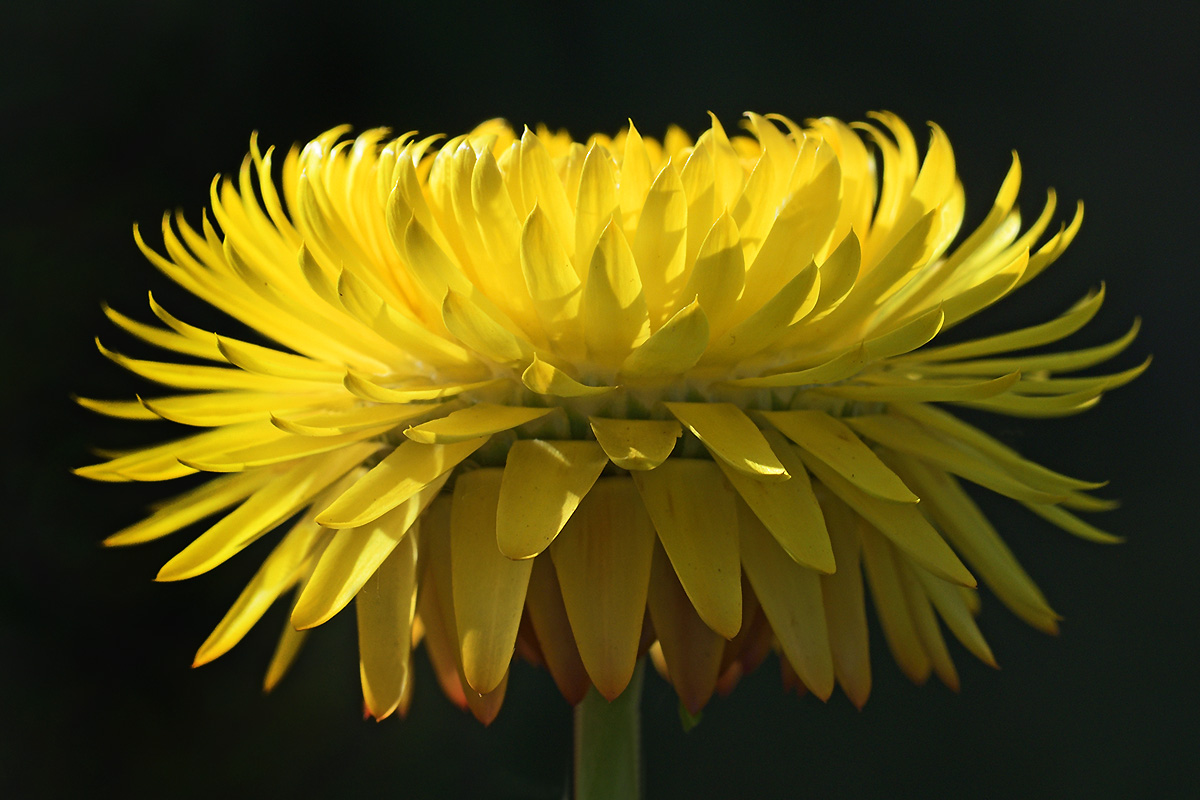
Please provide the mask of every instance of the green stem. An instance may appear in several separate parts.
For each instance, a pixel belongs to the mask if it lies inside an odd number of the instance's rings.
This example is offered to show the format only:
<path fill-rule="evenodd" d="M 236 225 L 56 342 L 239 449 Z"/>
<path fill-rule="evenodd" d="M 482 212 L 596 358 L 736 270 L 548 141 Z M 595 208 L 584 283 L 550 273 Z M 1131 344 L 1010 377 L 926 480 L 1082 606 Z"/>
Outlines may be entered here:
<path fill-rule="evenodd" d="M 575 800 L 636 800 L 641 797 L 640 714 L 644 662 L 639 662 L 627 689 L 610 704 L 593 686 L 574 712 L 575 766 Z"/>

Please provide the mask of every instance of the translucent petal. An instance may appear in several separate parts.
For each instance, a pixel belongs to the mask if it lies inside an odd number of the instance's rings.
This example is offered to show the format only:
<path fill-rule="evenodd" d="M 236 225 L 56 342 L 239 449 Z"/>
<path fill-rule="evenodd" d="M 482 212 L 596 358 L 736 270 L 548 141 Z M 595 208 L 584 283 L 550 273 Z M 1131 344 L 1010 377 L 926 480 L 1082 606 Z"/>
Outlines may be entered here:
<path fill-rule="evenodd" d="M 802 319 L 815 307 L 821 286 L 818 270 L 813 262 L 803 269 L 774 296 L 748 317 L 723 334 L 716 338 L 703 359 L 707 363 L 726 361 L 737 361 L 751 356 L 769 346 L 786 332 L 787 328 Z"/>
<path fill-rule="evenodd" d="M 326 408 L 307 414 L 271 414 L 272 423 L 280 429 L 294 434 L 315 437 L 329 437 L 399 424 L 423 416 L 433 415 L 446 408 L 447 404 L 413 404 L 408 406 L 390 404 L 386 405 L 361 405 L 342 411 Z"/>
<path fill-rule="evenodd" d="M 587 441 L 550 441 L 538 439 L 516 441 L 509 449 L 500 490 L 496 518 L 497 543 L 501 553 L 512 559 L 532 558 L 543 552 L 561 531 L 595 483 L 609 460 L 599 444 Z"/>
<path fill-rule="evenodd" d="M 257 622 L 278 597 L 309 574 L 313 554 L 329 535 L 308 516 L 295 525 L 268 556 L 227 613 L 199 649 L 193 661 L 194 667 L 213 661 L 237 644 Z"/>
<path fill-rule="evenodd" d="M 736 496 L 712 461 L 670 458 L 656 469 L 631 473 L 647 510 L 683 587 L 700 617 L 714 631 L 729 639 L 737 635 L 741 622 L 740 562 L 738 554 Z"/>
<path fill-rule="evenodd" d="M 709 323 L 698 299 L 680 310 L 631 352 L 621 365 L 620 372 L 622 379 L 659 378 L 683 374 L 699 361 L 709 343 Z"/>
<path fill-rule="evenodd" d="M 254 493 L 277 474 L 274 470 L 266 469 L 215 478 L 192 490 L 179 495 L 157 509 L 151 516 L 104 539 L 105 546 L 121 546 L 146 542 L 165 536 L 197 521 L 232 506 Z"/>
<path fill-rule="evenodd" d="M 288 462 L 301 458 L 338 449 L 375 436 L 387 430 L 386 426 L 366 429 L 352 433 L 326 437 L 312 437 L 287 434 L 276 440 L 250 447 L 233 449 L 228 452 L 197 458 L 180 456 L 180 462 L 194 469 L 209 472 L 236 472 Z"/>
<path fill-rule="evenodd" d="M 629 470 L 651 470 L 657 468 L 669 457 L 682 433 L 682 429 L 678 422 L 671 420 L 610 419 L 597 417 L 589 417 L 590 428 L 609 459 L 619 468 Z"/>
<path fill-rule="evenodd" d="M 911 573 L 919 580 L 923 590 L 949 628 L 960 642 L 973 654 L 982 661 L 995 668 L 998 666 L 992 653 L 977 625 L 970 609 L 957 587 L 939 579 L 922 570 L 914 568 Z"/>
<path fill-rule="evenodd" d="M 1045 492 L 1029 487 L 994 466 L 984 459 L 952 446 L 928 434 L 918 426 L 900 418 L 888 415 L 864 415 L 847 419 L 848 424 L 860 434 L 886 447 L 915 456 L 1008 497 L 1035 503 L 1052 503 L 1062 500 L 1064 496 Z"/>
<path fill-rule="evenodd" d="M 828 700 L 834 685 L 834 670 L 827 629 L 821 585 L 818 573 L 787 558 L 775 540 L 749 508 L 742 503 L 739 514 L 740 548 L 742 564 L 784 653 L 811 692 L 823 700 Z"/>
<path fill-rule="evenodd" d="M 794 561 L 823 573 L 833 573 L 835 565 L 824 518 L 813 491 L 807 472 L 802 463 L 777 431 L 763 431 L 764 435 L 792 478 L 783 482 L 765 482 L 753 479 L 733 469 L 723 462 L 717 461 L 727 479 L 775 538 L 783 549 Z"/>
<path fill-rule="evenodd" d="M 1060 618 L 1049 605 L 1041 592 L 1016 560 L 1011 551 L 987 519 L 953 477 L 911 458 L 895 456 L 888 459 L 924 497 L 922 506 L 948 539 L 1002 602 L 1015 614 L 1033 626 L 1050 633 L 1057 632 L 1057 622 Z"/>
<path fill-rule="evenodd" d="M 411 535 L 403 539 L 370 577 L 356 597 L 355 604 L 360 662 L 360 676 L 366 708 L 374 718 L 383 719 L 399 708 L 411 679 L 411 637 L 417 597 L 417 536 Z"/>
<path fill-rule="evenodd" d="M 451 519 L 451 550 L 453 603 L 465 680 L 477 693 L 486 694 L 497 688 L 506 675 L 513 651 L 533 561 L 508 559 L 496 548 L 496 518 L 503 471 L 499 469 L 479 469 L 458 476 L 454 489 Z"/>
<path fill-rule="evenodd" d="M 636 664 L 649 585 L 655 530 L 631 481 L 623 478 L 604 478 L 598 482 L 550 548 L 564 602 L 579 653 L 594 685 L 610 701 L 626 689 Z"/>
<path fill-rule="evenodd" d="M 687 218 L 687 202 L 678 173 L 672 164 L 666 164 L 656 177 L 645 199 L 632 247 L 653 325 L 658 326 L 669 316 L 673 299 L 681 291 L 685 267 Z"/>
<path fill-rule="evenodd" d="M 984 382 L 897 377 L 889 372 L 867 376 L 860 376 L 861 384 L 843 384 L 819 388 L 820 394 L 861 402 L 946 402 L 985 399 L 1001 394 L 1016 386 L 1021 377 L 1019 372 Z"/>
<path fill-rule="evenodd" d="M 918 641 L 930 659 L 932 670 L 945 685 L 955 691 L 959 690 L 959 679 L 932 607 L 920 583 L 914 573 L 914 567 L 898 555 L 893 559 Z"/>
<path fill-rule="evenodd" d="M 693 298 L 697 300 L 714 332 L 723 331 L 741 293 L 747 277 L 738 228 L 727 211 L 720 215 L 707 233 L 701 245 L 688 280 L 678 299 L 689 303 Z"/>
<path fill-rule="evenodd" d="M 938 533 L 924 518 L 913 504 L 892 502 L 879 499 L 863 492 L 815 457 L 801 449 L 797 449 L 806 467 L 830 490 L 862 517 L 876 527 L 908 555 L 935 574 L 960 585 L 971 586 L 976 585 L 973 577 Z"/>
<path fill-rule="evenodd" d="M 860 489 L 878 498 L 905 503 L 916 503 L 919 499 L 904 484 L 845 424 L 823 411 L 811 410 L 794 410 L 778 412 L 762 412 L 762 416 L 791 440 L 822 461 Z"/>
<path fill-rule="evenodd" d="M 862 530 L 861 535 L 866 575 L 878 617 L 891 653 L 904 674 L 915 683 L 922 684 L 928 679 L 932 665 L 930 658 L 921 642 L 908 607 L 908 603 L 897 567 L 895 552 L 887 540 L 871 530 Z"/>
<path fill-rule="evenodd" d="M 640 277 L 631 251 L 619 227 L 611 223 L 602 230 L 590 261 L 580 311 L 588 353 L 600 363 L 617 365 L 650 335 L 648 312 Z"/>
<path fill-rule="evenodd" d="M 732 403 L 664 402 L 665 407 L 706 446 L 713 455 L 733 468 L 758 480 L 778 481 L 787 480 L 789 476 L 758 428 L 742 410 Z"/>
<path fill-rule="evenodd" d="M 353 396 L 376 403 L 404 404 L 453 397 L 460 394 L 490 387 L 497 383 L 495 379 L 467 382 L 449 382 L 438 385 L 406 385 L 402 388 L 391 388 L 383 386 L 366 376 L 350 370 L 344 379 L 344 385 Z"/>
<path fill-rule="evenodd" d="M 332 452 L 303 459 L 258 490 L 240 506 L 209 529 L 163 566 L 156 579 L 160 581 L 182 580 L 204 573 L 228 559 L 310 502 L 318 493 L 358 465 L 376 449 L 374 444 L 358 443 Z"/>
<path fill-rule="evenodd" d="M 353 528 L 369 523 L 408 500 L 473 453 L 487 441 L 486 436 L 445 445 L 404 442 L 374 467 L 328 507 L 320 511 L 317 517 L 319 523 L 330 528 Z"/>
<path fill-rule="evenodd" d="M 725 640 L 702 620 L 680 583 L 662 546 L 655 545 L 648 595 L 648 607 L 672 684 L 684 706 L 695 715 L 706 705 L 716 686 Z M 737 621 L 740 627 L 740 602 Z"/>
<path fill-rule="evenodd" d="M 292 623 L 297 629 L 308 629 L 323 624 L 337 614 L 350 602 L 409 532 L 415 532 L 415 523 L 446 481 L 442 478 L 378 519 L 357 528 L 336 532 L 328 545 L 297 602 L 291 617 Z"/>
<path fill-rule="evenodd" d="M 550 559 L 534 559 L 526 600 L 526 610 L 539 642 L 544 660 L 557 687 L 571 705 L 575 705 L 582 701 L 592 684 L 577 648 L 565 607 L 554 565 Z"/>
<path fill-rule="evenodd" d="M 554 408 L 536 408 L 517 406 L 497 405 L 481 402 L 453 412 L 446 416 L 406 429 L 405 434 L 411 441 L 429 444 L 450 444 L 487 436 L 514 428 L 542 417 L 552 412 Z"/>
<path fill-rule="evenodd" d="M 971 425 L 934 406 L 900 404 L 889 407 L 894 411 L 919 423 L 927 429 L 960 446 L 966 446 L 978 452 L 1025 484 L 1051 493 L 1100 488 L 1105 483 L 1080 480 L 1063 475 L 1024 458 L 1010 448 Z"/>
<path fill-rule="evenodd" d="M 530 365 L 522 374 L 522 382 L 527 388 L 539 394 L 561 397 L 574 397 L 593 396 L 613 391 L 613 386 L 591 386 L 583 384 L 571 377 L 567 373 L 551 364 L 542 360 L 535 354 Z"/>
<path fill-rule="evenodd" d="M 872 683 L 867 622 L 860 553 L 859 527 L 863 524 L 860 518 L 841 501 L 822 487 L 818 497 L 825 514 L 837 569 L 835 573 L 820 577 L 835 675 L 838 683 L 854 705 L 861 709 L 868 699 Z"/>

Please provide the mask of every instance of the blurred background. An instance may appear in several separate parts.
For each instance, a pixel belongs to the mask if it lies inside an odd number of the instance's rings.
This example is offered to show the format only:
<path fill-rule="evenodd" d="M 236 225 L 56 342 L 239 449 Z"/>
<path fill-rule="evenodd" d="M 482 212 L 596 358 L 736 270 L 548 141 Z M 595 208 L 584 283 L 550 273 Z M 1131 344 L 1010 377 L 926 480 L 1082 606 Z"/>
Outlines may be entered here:
<path fill-rule="evenodd" d="M 1197 152 L 1193 119 L 1198 92 L 1197 5 L 1180 3 L 927 3 L 909 8 L 821 3 L 552 4 L 197 2 L 7 3 L 0 13 L 0 108 L 5 212 L 0 217 L 4 307 L 5 536 L 0 572 L 0 796 L 77 798 L 112 789 L 127 797 L 561 797 L 569 774 L 571 715 L 546 673 L 518 664 L 500 718 L 487 730 L 443 699 L 422 654 L 409 718 L 362 722 L 352 613 L 340 615 L 312 638 L 290 676 L 269 696 L 259 686 L 285 612 L 277 607 L 234 652 L 199 670 L 188 669 L 194 652 L 259 563 L 266 543 L 201 579 L 168 585 L 150 581 L 179 545 L 176 539 L 114 552 L 98 545 L 171 487 L 88 484 L 67 471 L 92 459 L 89 447 L 118 448 L 162 437 L 153 425 L 104 420 L 72 405 L 68 394 L 123 398 L 144 387 L 95 353 L 92 336 L 134 351 L 101 315 L 100 301 L 147 321 L 146 289 L 193 323 L 225 324 L 163 279 L 136 251 L 129 226 L 139 220 L 152 234 L 163 211 L 180 207 L 198 221 L 213 174 L 237 170 L 253 129 L 267 145 L 305 141 L 337 123 L 456 134 L 491 116 L 587 133 L 617 131 L 631 116 L 644 134 L 660 136 L 671 121 L 699 134 L 711 109 L 731 128 L 744 110 L 858 119 L 874 108 L 899 112 L 925 142 L 924 120 L 937 120 L 951 137 L 967 192 L 967 226 L 981 221 L 1016 149 L 1024 165 L 1023 206 L 1035 214 L 1052 184 L 1068 209 L 1077 197 L 1088 203 L 1082 233 L 1063 259 L 1024 291 L 962 327 L 966 335 L 1048 320 L 1103 280 L 1109 297 L 1098 318 L 1072 341 L 1080 347 L 1112 340 L 1143 314 L 1144 332 L 1114 368 L 1156 356 L 1150 372 L 1085 415 L 1046 422 L 972 416 L 991 433 L 1055 469 L 1112 482 L 1106 492 L 1124 503 L 1098 523 L 1129 541 L 1113 548 L 1079 542 L 1008 503 L 988 499 L 986 509 L 1065 621 L 1059 638 L 1028 630 L 987 595 L 980 623 L 1003 668 L 997 673 L 955 647 L 963 691 L 906 683 L 873 628 L 874 694 L 860 713 L 838 692 L 828 703 L 782 695 L 775 659 L 708 707 L 698 728 L 684 733 L 667 686 L 649 675 L 644 710 L 647 797 L 1191 797 L 1199 785 L 1196 668 L 1198 619 L 1196 290 Z"/>

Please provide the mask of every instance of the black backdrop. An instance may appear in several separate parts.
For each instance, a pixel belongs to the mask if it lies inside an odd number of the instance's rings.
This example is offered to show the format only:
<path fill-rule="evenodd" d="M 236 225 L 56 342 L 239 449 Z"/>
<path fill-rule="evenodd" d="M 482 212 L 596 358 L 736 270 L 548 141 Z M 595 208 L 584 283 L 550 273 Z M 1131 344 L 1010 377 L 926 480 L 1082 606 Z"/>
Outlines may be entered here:
<path fill-rule="evenodd" d="M 616 130 L 631 116 L 645 134 L 659 135 L 672 120 L 698 133 L 712 109 L 730 126 L 745 109 L 855 119 L 878 107 L 943 124 L 956 148 L 972 221 L 981 219 L 1016 147 L 1023 158 L 1026 208 L 1038 209 L 1045 185 L 1089 204 L 1081 237 L 1050 273 L 969 326 L 983 332 L 1049 318 L 1103 279 L 1111 298 L 1080 344 L 1114 339 L 1141 313 L 1145 332 L 1118 366 L 1156 354 L 1150 373 L 1082 416 L 1047 423 L 985 418 L 985 427 L 1050 466 L 1111 481 L 1123 505 L 1100 522 L 1130 540 L 1111 549 L 1076 541 L 1002 502 L 987 509 L 1066 621 L 1057 639 L 1027 629 L 987 597 L 981 622 L 1004 669 L 995 673 L 957 648 L 962 694 L 905 683 L 874 630 L 875 690 L 862 713 L 837 694 L 828 704 L 782 696 L 774 660 L 708 708 L 698 729 L 682 733 L 668 689 L 652 675 L 644 702 L 648 797 L 1155 797 L 1189 795 L 1196 789 L 1197 477 L 1195 326 L 1197 153 L 1191 119 L 1197 96 L 1197 11 L 1184 3 L 927 4 L 911 9 L 743 2 L 633 5 L 386 3 L 172 2 L 6 3 L 0 45 L 4 314 L 5 529 L 0 582 L 0 794 L 16 797 L 95 796 L 108 786 L 130 797 L 257 796 L 560 797 L 570 761 L 570 713 L 545 673 L 518 665 L 499 721 L 487 730 L 442 699 L 422 656 L 410 718 L 375 724 L 361 722 L 352 615 L 342 615 L 313 637 L 291 676 L 269 697 L 258 689 L 283 610 L 217 663 L 192 672 L 189 659 L 263 555 L 257 549 L 205 578 L 169 586 L 150 583 L 176 542 L 105 552 L 96 544 L 161 492 L 155 488 L 87 484 L 66 470 L 89 460 L 88 446 L 119 446 L 158 435 L 76 409 L 67 394 L 119 397 L 141 387 L 94 352 L 93 334 L 124 344 L 99 313 L 101 299 L 144 319 L 147 287 L 187 314 L 189 302 L 139 257 L 128 230 L 135 219 L 153 229 L 162 210 L 183 207 L 196 219 L 213 173 L 237 169 L 252 128 L 268 143 L 290 144 L 339 123 L 457 133 L 490 116 L 587 132 Z"/>

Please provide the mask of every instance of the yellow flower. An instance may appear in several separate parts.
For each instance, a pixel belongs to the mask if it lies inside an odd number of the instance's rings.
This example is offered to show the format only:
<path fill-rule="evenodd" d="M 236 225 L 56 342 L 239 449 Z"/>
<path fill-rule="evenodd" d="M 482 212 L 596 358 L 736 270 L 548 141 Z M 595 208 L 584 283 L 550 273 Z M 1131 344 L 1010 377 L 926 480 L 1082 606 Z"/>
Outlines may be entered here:
<path fill-rule="evenodd" d="M 203 472 L 215 475 L 106 541 L 114 545 L 151 541 L 213 516 L 216 521 L 164 565 L 157 579 L 171 582 L 208 572 L 290 519 L 274 550 L 195 657 L 202 665 L 233 647 L 276 599 L 295 589 L 291 620 L 268 672 L 268 688 L 284 674 L 306 634 L 355 601 L 366 709 L 379 719 L 409 704 L 412 647 L 423 640 L 446 694 L 487 722 L 498 712 L 514 652 L 547 667 L 566 699 L 577 703 L 593 684 L 608 699 L 621 694 L 646 651 L 692 713 L 776 649 L 796 686 L 828 699 L 836 683 L 860 706 L 870 691 L 864 576 L 893 656 L 910 679 L 958 683 L 941 625 L 986 663 L 994 659 L 975 622 L 977 577 L 1020 618 L 1049 632 L 1059 619 L 959 482 L 961 478 L 1012 498 L 1058 527 L 1095 542 L 1115 539 L 1073 514 L 1111 506 L 1085 492 L 1100 486 L 1040 467 L 943 409 L 948 404 L 1031 418 L 1078 413 L 1146 367 L 1096 377 L 1058 377 L 1114 357 L 1136 334 L 1087 350 L 1012 355 L 1066 338 L 1090 320 L 1104 299 L 1101 288 L 1052 321 L 1009 333 L 939 346 L 937 336 L 1036 277 L 1068 247 L 1082 214 L 1041 243 L 1055 213 L 1055 194 L 1025 232 L 1014 204 L 1021 173 L 1016 157 L 982 225 L 956 246 L 965 200 L 947 137 L 935 125 L 923 160 L 908 128 L 891 113 L 851 127 L 828 117 L 805 124 L 748 113 L 743 134 L 730 137 L 717 121 L 695 142 L 673 127 L 661 143 L 629 130 L 580 143 L 544 129 L 519 135 L 497 120 L 443 143 L 371 130 L 350 141 L 338 127 L 285 156 L 279 187 L 255 139 L 237 178 L 213 181 L 211 214 L 197 231 L 179 215 L 162 220 L 164 255 L 135 238 L 147 257 L 173 281 L 252 329 L 271 346 L 208 332 L 175 318 L 151 298 L 156 327 L 105 309 L 125 332 L 201 364 L 137 360 L 100 348 L 120 366 L 181 393 L 134 401 L 80 400 L 85 406 L 117 417 L 169 420 L 201 431 L 77 470 L 99 481 L 161 481 Z"/>

